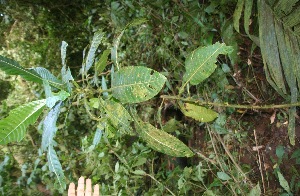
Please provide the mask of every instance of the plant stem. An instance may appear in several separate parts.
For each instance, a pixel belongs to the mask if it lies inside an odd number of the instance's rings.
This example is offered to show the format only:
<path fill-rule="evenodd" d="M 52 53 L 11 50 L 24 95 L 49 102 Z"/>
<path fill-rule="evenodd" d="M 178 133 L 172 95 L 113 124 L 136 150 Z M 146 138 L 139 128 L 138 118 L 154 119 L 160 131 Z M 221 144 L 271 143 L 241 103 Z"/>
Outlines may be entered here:
<path fill-rule="evenodd" d="M 274 105 L 276 104 L 266 105 L 241 105 L 237 104 L 221 103 L 217 103 L 205 101 L 198 100 L 191 98 L 186 98 L 175 96 L 163 95 L 159 97 L 165 99 L 167 99 L 180 100 L 186 102 L 190 102 L 195 103 L 199 105 L 207 105 L 219 107 L 237 108 L 250 109 L 271 109 L 278 108 L 276 109 L 283 108 L 288 108 L 298 106 L 300 106 L 300 102 L 294 103 L 284 104 Z"/>

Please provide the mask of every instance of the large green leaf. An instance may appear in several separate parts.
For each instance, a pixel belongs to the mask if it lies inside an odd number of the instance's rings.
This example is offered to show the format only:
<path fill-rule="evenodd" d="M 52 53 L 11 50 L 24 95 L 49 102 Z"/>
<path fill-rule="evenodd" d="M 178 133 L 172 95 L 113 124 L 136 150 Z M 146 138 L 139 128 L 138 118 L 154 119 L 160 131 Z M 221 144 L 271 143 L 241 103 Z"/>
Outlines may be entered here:
<path fill-rule="evenodd" d="M 144 67 L 140 66 L 129 66 L 120 69 L 119 71 L 114 73 L 114 78 L 112 81 L 112 93 L 114 97 L 118 99 L 123 103 L 137 103 L 145 101 L 150 99 L 156 95 L 162 88 L 166 80 L 165 76 L 149 68 Z"/>
<path fill-rule="evenodd" d="M 128 112 L 121 104 L 116 102 L 112 100 L 100 100 L 101 107 L 103 108 L 111 124 L 116 128 L 126 133 L 130 133 L 132 129 L 131 128 L 130 124 L 133 119 L 132 118 Z"/>
<path fill-rule="evenodd" d="M 136 127 L 137 131 L 142 139 L 147 142 L 148 145 L 155 150 L 175 157 L 190 157 L 194 154 L 185 144 L 175 137 L 163 131 L 156 128 L 149 123 L 147 123 L 140 121 L 136 121 Z"/>
<path fill-rule="evenodd" d="M 0 144 L 6 144 L 10 142 L 18 141 L 18 142 L 22 140 L 24 138 L 27 127 L 35 122 L 43 110 L 44 107 L 46 103 L 45 99 L 42 100 L 34 101 L 21 106 L 11 111 L 10 110 L 9 116 L 5 118 L 0 121 Z"/>
<path fill-rule="evenodd" d="M 183 114 L 196 120 L 202 122 L 209 122 L 214 120 L 218 115 L 215 111 L 208 109 L 204 107 L 189 103 L 185 103 L 183 104 L 178 104 L 180 105 L 180 109 L 183 113 Z"/>
<path fill-rule="evenodd" d="M 213 45 L 208 46 L 204 47 L 201 47 L 193 51 L 187 58 L 185 62 L 186 72 L 183 77 L 183 81 L 184 83 L 180 90 L 180 94 L 183 91 L 185 86 L 189 83 L 193 85 L 197 85 L 198 84 L 209 77 L 215 70 L 217 65 L 215 64 L 217 58 L 219 54 L 226 54 L 232 51 L 232 47 L 228 46 L 227 46 L 223 43 L 221 44 L 218 42 Z"/>
<path fill-rule="evenodd" d="M 60 89 L 65 89 L 65 87 L 61 81 L 59 80 L 52 74 L 47 69 L 40 67 L 35 68 L 27 69 L 23 67 L 17 62 L 11 59 L 4 57 L 0 55 L 0 69 L 4 71 L 6 74 L 11 75 L 19 75 L 26 80 L 36 82 L 42 84 L 45 79 L 50 85 Z"/>
<path fill-rule="evenodd" d="M 11 75 L 19 75 L 26 80 L 35 82 L 42 83 L 42 79 L 37 72 L 31 69 L 26 69 L 23 67 L 17 62 L 13 60 L 0 55 L 0 69 L 4 71 L 6 74 Z"/>

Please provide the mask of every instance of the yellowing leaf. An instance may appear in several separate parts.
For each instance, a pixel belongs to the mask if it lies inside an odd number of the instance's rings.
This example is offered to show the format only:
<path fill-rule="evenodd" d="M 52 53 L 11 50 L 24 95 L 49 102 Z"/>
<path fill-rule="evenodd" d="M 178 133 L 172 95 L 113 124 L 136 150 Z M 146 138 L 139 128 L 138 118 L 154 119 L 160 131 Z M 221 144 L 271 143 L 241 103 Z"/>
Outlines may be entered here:
<path fill-rule="evenodd" d="M 196 120 L 202 122 L 209 122 L 214 120 L 218 115 L 215 111 L 208 109 L 204 107 L 189 103 L 185 103 L 183 104 L 179 104 L 180 108 L 183 113 L 183 114 Z"/>
<path fill-rule="evenodd" d="M 112 95 L 123 103 L 137 103 L 149 100 L 157 94 L 162 88 L 166 80 L 165 76 L 164 76 L 158 72 L 148 68 L 140 66 L 130 66 L 119 69 L 119 71 L 114 73 L 114 77 L 112 81 Z"/>
<path fill-rule="evenodd" d="M 175 137 L 163 131 L 156 128 L 150 124 L 149 123 L 141 122 L 136 122 L 136 127 L 138 132 L 143 140 L 146 141 L 149 146 L 150 147 L 157 151 L 176 157 L 190 157 L 194 154 L 185 144 Z"/>
<path fill-rule="evenodd" d="M 105 110 L 106 113 L 111 124 L 116 128 L 126 133 L 130 133 L 131 129 L 130 123 L 132 120 L 131 116 L 130 115 L 126 109 L 119 103 L 116 102 L 112 100 L 100 100 L 101 107 Z"/>

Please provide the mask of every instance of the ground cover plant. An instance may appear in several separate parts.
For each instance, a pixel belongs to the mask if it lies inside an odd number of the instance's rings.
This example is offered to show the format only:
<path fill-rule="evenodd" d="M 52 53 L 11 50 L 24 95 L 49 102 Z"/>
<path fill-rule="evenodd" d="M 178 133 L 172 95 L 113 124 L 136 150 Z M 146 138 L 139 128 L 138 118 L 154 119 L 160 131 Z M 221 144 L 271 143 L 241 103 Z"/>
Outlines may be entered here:
<path fill-rule="evenodd" d="M 100 194 L 107 195 L 291 195 L 299 193 L 299 145 L 297 133 L 298 128 L 298 76 L 296 71 L 299 54 L 299 36 L 296 13 L 299 6 L 296 1 L 288 5 L 282 1 L 253 1 L 249 0 L 227 1 L 106 1 L 102 2 L 92 1 L 86 4 L 79 0 L 68 4 L 68 9 L 59 2 L 46 3 L 41 1 L 34 3 L 21 1 L 1 2 L 3 46 L 0 56 L 1 83 L 0 138 L 1 151 L 0 176 L 0 194 L 53 195 L 66 194 L 67 185 L 78 180 L 81 175 L 90 178 L 94 184 L 100 184 Z M 272 51 L 267 48 L 279 48 Z"/>

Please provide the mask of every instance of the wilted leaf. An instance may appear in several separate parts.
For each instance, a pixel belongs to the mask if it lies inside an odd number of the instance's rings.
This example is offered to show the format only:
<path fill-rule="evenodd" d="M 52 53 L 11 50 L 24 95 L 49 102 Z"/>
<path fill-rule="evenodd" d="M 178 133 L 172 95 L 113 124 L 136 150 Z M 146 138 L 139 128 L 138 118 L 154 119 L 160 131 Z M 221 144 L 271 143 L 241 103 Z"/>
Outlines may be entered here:
<path fill-rule="evenodd" d="M 185 103 L 183 104 L 179 104 L 180 106 L 180 108 L 183 113 L 183 114 L 196 120 L 202 122 L 209 122 L 214 120 L 218 115 L 218 113 L 217 113 L 212 110 L 208 109 L 204 107 L 189 103 Z"/>
<path fill-rule="evenodd" d="M 146 101 L 158 94 L 162 88 L 166 80 L 165 76 L 151 69 L 145 67 L 139 66 L 128 66 L 130 67 L 125 67 L 114 73 L 114 78 L 112 81 L 112 93 L 114 97 L 115 97 L 123 103 L 137 103 L 141 102 Z"/>

